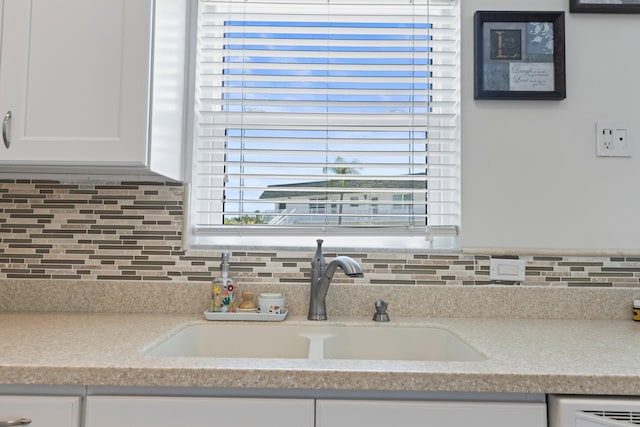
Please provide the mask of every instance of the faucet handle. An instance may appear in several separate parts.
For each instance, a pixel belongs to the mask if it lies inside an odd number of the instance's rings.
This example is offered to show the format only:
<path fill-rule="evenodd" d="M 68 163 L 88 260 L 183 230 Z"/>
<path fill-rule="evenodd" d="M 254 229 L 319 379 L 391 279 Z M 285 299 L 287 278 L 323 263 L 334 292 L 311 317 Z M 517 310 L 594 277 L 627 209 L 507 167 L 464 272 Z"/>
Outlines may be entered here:
<path fill-rule="evenodd" d="M 374 315 L 373 319 L 374 321 L 383 322 L 387 322 L 390 320 L 388 315 L 387 313 L 387 309 L 388 303 L 387 303 L 380 299 L 378 299 L 375 304 L 376 313 Z"/>
<path fill-rule="evenodd" d="M 317 247 L 314 256 L 311 261 L 312 268 L 316 269 L 319 273 L 320 277 L 323 273 L 324 275 L 324 270 L 326 266 L 322 249 L 322 245 L 323 241 L 322 239 L 317 239 Z"/>

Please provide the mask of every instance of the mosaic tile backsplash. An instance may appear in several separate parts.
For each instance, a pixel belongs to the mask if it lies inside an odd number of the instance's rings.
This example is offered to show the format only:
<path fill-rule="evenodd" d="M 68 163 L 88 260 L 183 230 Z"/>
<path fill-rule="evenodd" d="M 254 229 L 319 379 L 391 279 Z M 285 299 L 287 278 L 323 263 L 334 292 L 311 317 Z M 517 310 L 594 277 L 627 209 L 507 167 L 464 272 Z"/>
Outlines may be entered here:
<path fill-rule="evenodd" d="M 0 185 L 0 279 L 48 279 L 154 281 L 207 281 L 218 274 L 221 250 L 201 250 L 185 251 L 182 247 L 183 207 L 183 189 L 181 184 L 133 182 L 105 183 L 82 183 L 30 180 L 1 180 Z M 359 253 L 343 252 L 361 262 L 365 278 L 352 280 L 336 274 L 334 281 L 348 283 L 412 285 L 489 285 L 489 256 L 468 254 L 380 253 Z M 527 263 L 525 284 L 547 286 L 629 287 L 640 287 L 640 257 L 521 256 Z M 231 272 L 237 278 L 259 283 L 308 283 L 311 258 L 315 249 L 311 243 L 309 252 L 273 250 L 231 252 Z M 340 254 L 325 252 L 328 259 Z"/>

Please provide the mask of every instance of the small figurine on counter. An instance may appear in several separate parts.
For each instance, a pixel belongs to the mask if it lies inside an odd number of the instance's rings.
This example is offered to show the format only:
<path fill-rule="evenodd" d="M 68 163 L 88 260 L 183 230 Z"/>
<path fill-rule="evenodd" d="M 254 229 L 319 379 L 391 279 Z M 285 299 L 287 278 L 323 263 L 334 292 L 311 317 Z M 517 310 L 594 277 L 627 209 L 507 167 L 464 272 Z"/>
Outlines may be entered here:
<path fill-rule="evenodd" d="M 257 309 L 257 305 L 254 303 L 253 298 L 254 297 L 253 292 L 245 291 L 243 291 L 241 295 L 242 295 L 242 301 L 238 307 L 239 311 L 254 311 Z"/>

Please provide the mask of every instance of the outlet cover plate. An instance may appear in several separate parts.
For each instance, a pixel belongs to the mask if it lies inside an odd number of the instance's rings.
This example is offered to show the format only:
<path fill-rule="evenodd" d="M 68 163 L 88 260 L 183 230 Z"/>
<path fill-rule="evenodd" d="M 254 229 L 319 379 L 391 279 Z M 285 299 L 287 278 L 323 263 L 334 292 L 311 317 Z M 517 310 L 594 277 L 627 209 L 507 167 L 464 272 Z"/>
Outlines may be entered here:
<path fill-rule="evenodd" d="M 526 264 L 525 260 L 511 259 L 491 258 L 490 263 L 490 280 L 497 281 L 504 281 L 523 282 L 525 279 L 525 268 Z"/>
<path fill-rule="evenodd" d="M 601 120 L 596 123 L 596 153 L 598 157 L 631 157 L 631 148 L 629 140 L 629 128 L 628 123 L 623 121 Z"/>

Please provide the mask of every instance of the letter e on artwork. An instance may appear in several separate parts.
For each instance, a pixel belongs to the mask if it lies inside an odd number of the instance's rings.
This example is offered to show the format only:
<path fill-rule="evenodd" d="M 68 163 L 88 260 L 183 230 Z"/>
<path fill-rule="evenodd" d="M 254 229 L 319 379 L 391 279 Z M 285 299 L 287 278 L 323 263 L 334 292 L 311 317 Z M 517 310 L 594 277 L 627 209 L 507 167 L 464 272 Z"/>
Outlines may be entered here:
<path fill-rule="evenodd" d="M 490 29 L 490 60 L 509 60 L 516 61 L 522 59 L 522 31 L 517 29 Z"/>

